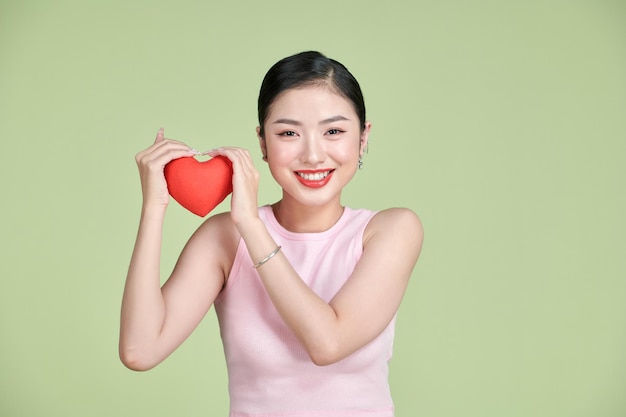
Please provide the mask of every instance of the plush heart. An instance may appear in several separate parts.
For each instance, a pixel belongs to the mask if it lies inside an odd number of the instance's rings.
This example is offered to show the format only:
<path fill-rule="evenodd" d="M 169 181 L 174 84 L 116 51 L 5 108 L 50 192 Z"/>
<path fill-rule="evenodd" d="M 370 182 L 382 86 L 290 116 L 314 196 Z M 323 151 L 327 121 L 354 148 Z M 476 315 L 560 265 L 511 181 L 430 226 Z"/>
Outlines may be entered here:
<path fill-rule="evenodd" d="M 182 207 L 203 218 L 232 192 L 232 164 L 226 157 L 217 156 L 209 160 L 202 162 L 192 157 L 185 157 L 174 160 L 167 164 L 164 171 L 169 193 Z"/>

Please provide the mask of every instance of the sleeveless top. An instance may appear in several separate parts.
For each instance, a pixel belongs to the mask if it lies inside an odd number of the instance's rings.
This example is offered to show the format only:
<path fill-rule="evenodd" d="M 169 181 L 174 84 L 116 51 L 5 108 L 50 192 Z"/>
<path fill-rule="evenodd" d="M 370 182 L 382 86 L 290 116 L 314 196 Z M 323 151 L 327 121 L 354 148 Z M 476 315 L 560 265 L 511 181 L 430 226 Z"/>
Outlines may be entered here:
<path fill-rule="evenodd" d="M 303 347 L 279 315 L 267 293 L 248 253 L 245 243 L 241 238 L 227 283 L 214 303 L 219 323 L 229 378 L 230 417 L 393 417 L 394 411 L 388 383 L 388 363 L 391 357 L 395 322 L 395 317 L 377 338 L 342 360 L 327 366 L 318 366 L 314 364 Z M 283 228 L 276 219 L 270 206 L 259 207 L 259 216 L 298 274 L 314 292 L 328 303 L 350 276 L 362 253 L 362 238 L 366 226 L 375 213 L 369 210 L 345 208 L 342 217 L 328 230 L 318 233 L 293 233 Z"/>

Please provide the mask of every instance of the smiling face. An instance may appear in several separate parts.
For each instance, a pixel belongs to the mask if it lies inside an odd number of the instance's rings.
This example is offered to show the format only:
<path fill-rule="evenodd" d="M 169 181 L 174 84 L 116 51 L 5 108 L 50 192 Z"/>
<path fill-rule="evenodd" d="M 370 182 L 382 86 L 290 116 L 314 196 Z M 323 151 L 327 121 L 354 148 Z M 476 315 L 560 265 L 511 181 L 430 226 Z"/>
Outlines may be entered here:
<path fill-rule="evenodd" d="M 278 96 L 272 104 L 264 125 L 264 138 L 259 137 L 263 154 L 266 155 L 270 170 L 273 176 L 283 189 L 283 200 L 291 199 L 290 203 L 297 203 L 307 206 L 321 206 L 327 204 L 340 204 L 341 191 L 353 176 L 357 168 L 359 158 L 366 146 L 370 128 L 369 122 L 363 130 L 352 103 L 326 86 L 313 85 L 288 90 Z"/>

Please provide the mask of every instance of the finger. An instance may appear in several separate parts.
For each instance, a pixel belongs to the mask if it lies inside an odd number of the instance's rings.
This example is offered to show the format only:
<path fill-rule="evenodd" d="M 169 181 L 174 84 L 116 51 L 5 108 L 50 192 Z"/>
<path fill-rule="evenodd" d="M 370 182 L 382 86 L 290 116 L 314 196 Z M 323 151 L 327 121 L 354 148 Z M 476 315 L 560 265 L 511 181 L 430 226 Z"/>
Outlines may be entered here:
<path fill-rule="evenodd" d="M 207 151 L 200 154 L 205 154 L 214 157 L 220 155 L 226 157 L 232 161 L 232 162 L 236 162 L 237 160 L 241 160 L 245 159 L 248 154 L 247 150 L 243 148 L 233 147 L 219 147 L 221 148 L 212 149 Z"/>
<path fill-rule="evenodd" d="M 193 156 L 198 152 L 183 143 L 167 139 L 164 139 L 141 152 L 137 154 L 136 158 L 138 163 L 142 162 L 145 163 L 149 162 L 169 153 L 174 152 L 176 157 L 187 156 Z"/>
<path fill-rule="evenodd" d="M 164 129 L 162 126 L 158 131 L 155 139 L 155 143 L 157 143 L 164 140 Z"/>
<path fill-rule="evenodd" d="M 249 170 L 254 170 L 256 169 L 253 162 L 248 150 L 243 148 L 238 148 L 234 150 L 234 153 L 238 159 L 240 164 L 244 169 Z"/>
<path fill-rule="evenodd" d="M 188 150 L 184 149 L 180 149 L 170 149 L 164 152 L 152 154 L 147 156 L 143 162 L 146 167 L 153 169 L 157 169 L 161 170 L 170 162 L 177 159 L 188 157 L 194 157 Z"/>
<path fill-rule="evenodd" d="M 246 149 L 242 149 L 241 156 L 242 154 L 242 160 L 246 167 L 251 169 L 255 169 L 255 166 L 251 156 L 248 150 Z"/>
<path fill-rule="evenodd" d="M 156 142 L 151 146 L 147 150 L 146 148 L 147 153 L 159 152 L 170 149 L 186 149 L 194 153 L 198 153 L 196 151 L 183 142 L 178 141 L 171 139 L 164 138 L 158 142 Z"/>
<path fill-rule="evenodd" d="M 229 148 L 218 148 L 215 153 L 216 156 L 219 155 L 226 157 L 231 161 L 233 170 L 233 180 L 237 178 L 247 182 L 251 181 L 258 182 L 258 172 L 247 150 L 242 148 L 227 147 Z"/>
<path fill-rule="evenodd" d="M 178 148 L 190 150 L 189 151 L 194 154 L 198 154 L 196 150 L 191 148 L 186 144 L 182 142 L 171 139 L 163 138 L 160 140 L 141 152 L 139 154 L 149 154 L 155 152 L 160 152 L 167 149 L 174 148 Z"/>
<path fill-rule="evenodd" d="M 223 148 L 215 148 L 202 152 L 201 151 L 201 155 L 208 155 L 212 157 L 214 157 L 221 154 L 223 152 Z"/>
<path fill-rule="evenodd" d="M 241 156 L 238 148 L 230 147 L 221 147 L 206 152 L 209 156 L 213 157 L 220 156 L 227 158 L 233 164 L 233 169 L 239 171 L 238 167 L 240 167 L 243 165 Z"/>
<path fill-rule="evenodd" d="M 138 152 L 135 156 L 136 161 L 138 161 L 144 157 L 146 155 L 152 152 L 157 148 L 167 142 L 167 141 L 164 137 L 164 129 L 162 126 L 158 131 L 155 140 L 151 146 Z"/>

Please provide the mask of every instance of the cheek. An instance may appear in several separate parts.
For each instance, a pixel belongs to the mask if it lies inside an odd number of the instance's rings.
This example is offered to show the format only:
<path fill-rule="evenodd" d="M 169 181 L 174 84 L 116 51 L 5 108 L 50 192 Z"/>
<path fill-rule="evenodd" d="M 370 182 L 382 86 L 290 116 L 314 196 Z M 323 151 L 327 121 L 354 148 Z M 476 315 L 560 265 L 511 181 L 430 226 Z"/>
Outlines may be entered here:
<path fill-rule="evenodd" d="M 303 149 L 303 142 L 298 140 L 283 140 L 275 138 L 266 139 L 266 147 L 268 154 L 273 157 L 277 160 L 287 160 L 295 158 L 299 156 Z"/>
<path fill-rule="evenodd" d="M 295 146 L 282 146 L 286 144 L 281 144 L 281 146 L 275 146 L 268 145 L 267 152 L 268 159 L 267 160 L 270 170 L 274 173 L 278 173 L 286 167 L 291 166 L 298 158 L 298 154 Z"/>
<path fill-rule="evenodd" d="M 267 150 L 268 150 L 268 156 L 272 158 L 275 161 L 286 161 L 293 157 L 293 156 L 297 154 L 295 151 L 295 147 L 291 146 L 269 146 Z"/>
<path fill-rule="evenodd" d="M 346 161 L 356 160 L 360 155 L 360 149 L 358 145 L 359 144 L 355 145 L 352 141 L 346 142 L 339 144 L 335 147 L 334 147 L 332 152 L 335 158 L 339 160 Z"/>

